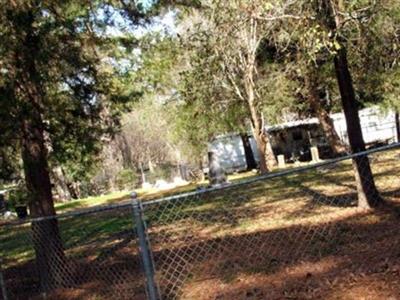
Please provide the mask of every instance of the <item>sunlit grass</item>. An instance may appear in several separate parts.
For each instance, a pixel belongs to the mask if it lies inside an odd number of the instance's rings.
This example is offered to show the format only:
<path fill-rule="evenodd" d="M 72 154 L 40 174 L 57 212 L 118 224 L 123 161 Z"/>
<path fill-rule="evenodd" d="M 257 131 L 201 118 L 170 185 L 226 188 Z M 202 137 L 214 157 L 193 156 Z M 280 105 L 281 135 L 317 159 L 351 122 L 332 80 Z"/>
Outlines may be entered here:
<path fill-rule="evenodd" d="M 76 210 L 79 209 L 92 207 L 100 205 L 114 204 L 128 200 L 132 191 L 124 190 L 109 193 L 97 196 L 93 196 L 66 202 L 60 202 L 55 204 L 56 210 L 58 213 Z M 194 191 L 200 187 L 204 187 L 208 185 L 208 180 L 189 183 L 166 190 L 153 187 L 147 188 L 139 188 L 134 190 L 137 194 L 139 199 L 144 201 L 154 199 L 170 196 L 177 194 Z M 233 182 L 247 178 L 253 177 L 257 175 L 255 172 L 250 171 L 229 175 L 228 177 L 228 181 Z"/>
<path fill-rule="evenodd" d="M 73 200 L 72 201 L 56 203 L 55 205 L 57 212 L 62 212 L 74 210 L 81 208 L 85 208 L 93 206 L 113 203 L 129 198 L 129 191 L 118 191 L 117 192 L 113 192 L 105 195 L 93 196 L 81 199 Z"/>
<path fill-rule="evenodd" d="M 182 199 L 170 206 L 165 205 L 162 209 L 155 209 L 153 205 L 145 214 L 149 227 L 157 227 L 156 231 L 168 231 L 178 236 L 191 231 L 204 238 L 232 236 L 248 233 L 330 221 L 335 221 L 356 212 L 356 207 L 350 206 L 331 205 L 336 200 L 345 199 L 356 193 L 351 162 L 345 161 L 329 169 L 310 170 L 306 172 L 262 181 L 244 186 Z M 129 206 L 106 213 L 98 213 L 77 217 L 64 217 L 59 220 L 60 230 L 66 250 L 78 256 L 90 245 L 97 245 L 100 252 L 106 240 L 119 240 L 118 234 L 133 231 L 132 212 Z M 7 265 L 14 265 L 33 258 L 34 253 L 30 237 L 30 225 L 14 227 L 0 227 L 0 256 L 8 258 Z M 374 161 L 372 165 L 377 185 L 381 192 L 390 191 L 399 187 L 398 175 L 395 168 L 397 160 L 393 160 L 394 152 L 379 154 L 379 160 Z M 120 191 L 96 197 L 90 197 L 56 205 L 58 213 L 85 208 L 118 203 L 129 200 L 130 191 Z M 161 190 L 154 188 L 136 190 L 140 199 L 145 201 L 192 191 L 209 183 L 205 182 L 191 183 L 168 190 Z M 235 182 L 258 175 L 251 171 L 230 175 L 228 181 Z M 374 222 L 377 220 L 365 218 L 363 222 Z M 319 200 L 328 200 L 332 203 L 320 203 Z M 167 244 L 160 247 L 171 247 Z M 387 199 L 397 199 L 391 196 Z"/>

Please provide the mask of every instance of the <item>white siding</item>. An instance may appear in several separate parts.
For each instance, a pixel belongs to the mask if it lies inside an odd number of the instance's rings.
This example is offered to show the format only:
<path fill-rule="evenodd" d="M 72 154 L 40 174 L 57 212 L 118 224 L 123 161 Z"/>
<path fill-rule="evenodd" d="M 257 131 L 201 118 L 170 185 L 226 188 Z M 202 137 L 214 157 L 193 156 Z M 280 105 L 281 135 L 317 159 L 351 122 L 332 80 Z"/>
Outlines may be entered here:
<path fill-rule="evenodd" d="M 379 111 L 379 107 L 373 107 L 364 109 L 359 111 L 360 121 L 365 142 L 370 143 L 382 141 L 396 141 L 396 126 L 393 112 L 384 113 Z M 247 166 L 243 144 L 240 135 L 236 134 L 233 134 L 219 137 L 209 145 L 209 151 L 215 151 L 221 165 L 229 172 L 245 170 Z M 346 121 L 343 113 L 337 113 L 331 115 L 336 130 L 340 138 L 348 144 L 348 139 Z M 318 123 L 317 119 L 313 118 L 299 121 L 285 123 L 271 127 L 275 130 L 298 126 L 304 124 L 313 124 Z M 259 155 L 254 138 L 250 135 L 250 144 L 256 161 L 259 162 Z"/>
<path fill-rule="evenodd" d="M 359 111 L 360 123 L 362 128 L 363 136 L 365 143 L 371 143 L 381 141 L 396 141 L 396 127 L 393 112 L 384 113 L 380 111 L 376 106 L 371 108 L 367 108 Z M 337 132 L 343 141 L 348 142 L 347 128 L 345 118 L 343 113 L 338 113 L 331 116 L 334 121 L 334 125 Z"/>
<path fill-rule="evenodd" d="M 224 136 L 226 137 L 217 138 L 216 140 L 209 144 L 209 151 L 215 152 L 220 163 L 223 168 L 229 173 L 235 171 L 245 170 L 247 166 L 243 144 L 240 136 L 236 135 Z"/>

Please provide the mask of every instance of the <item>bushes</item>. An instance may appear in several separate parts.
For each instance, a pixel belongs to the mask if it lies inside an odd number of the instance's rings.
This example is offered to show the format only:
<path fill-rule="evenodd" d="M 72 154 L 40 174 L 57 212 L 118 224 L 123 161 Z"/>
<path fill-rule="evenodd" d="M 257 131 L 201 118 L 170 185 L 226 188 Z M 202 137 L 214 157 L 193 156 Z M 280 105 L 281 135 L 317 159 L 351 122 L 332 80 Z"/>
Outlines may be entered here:
<path fill-rule="evenodd" d="M 177 166 L 176 166 L 172 164 L 160 164 L 155 167 L 153 172 L 146 172 L 146 178 L 148 182 L 153 183 L 160 179 L 168 181 L 174 179 L 172 178 L 178 175 L 178 173 Z"/>
<path fill-rule="evenodd" d="M 18 217 L 22 219 L 26 217 L 27 217 L 28 213 L 27 208 L 29 200 L 28 200 L 29 195 L 24 183 L 20 183 L 13 189 L 8 192 L 8 198 L 9 208 L 13 210 L 17 213 Z"/>
<path fill-rule="evenodd" d="M 9 201 L 8 202 L 10 206 L 11 207 L 15 209 L 17 207 L 23 206 L 27 206 L 28 204 L 28 192 L 26 188 L 24 183 L 20 183 L 13 189 L 8 192 L 8 197 Z"/>
<path fill-rule="evenodd" d="M 123 189 L 134 189 L 137 183 L 137 176 L 133 170 L 129 169 L 123 169 L 117 174 L 116 179 L 116 184 L 118 188 L 118 189 L 122 190 Z"/>

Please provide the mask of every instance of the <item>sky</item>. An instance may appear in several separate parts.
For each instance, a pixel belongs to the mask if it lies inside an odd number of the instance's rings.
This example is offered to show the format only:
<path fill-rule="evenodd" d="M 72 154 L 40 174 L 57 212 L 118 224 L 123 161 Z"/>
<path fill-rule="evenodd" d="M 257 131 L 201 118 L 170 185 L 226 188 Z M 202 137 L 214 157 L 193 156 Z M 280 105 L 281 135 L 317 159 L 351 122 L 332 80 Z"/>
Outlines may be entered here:
<path fill-rule="evenodd" d="M 158 32 L 172 35 L 176 35 L 176 25 L 175 27 L 176 12 L 170 10 L 166 12 L 163 16 L 158 16 L 153 18 L 151 23 L 146 25 L 133 26 L 128 23 L 124 18 L 120 12 L 110 9 L 108 12 L 112 21 L 114 24 L 114 26 L 108 26 L 105 31 L 105 34 L 113 36 L 121 36 L 126 34 L 127 32 L 139 38 L 150 32 Z M 99 18 L 106 18 L 106 12 L 103 10 L 99 10 Z M 151 0 L 145 0 L 140 2 L 150 3 Z"/>
<path fill-rule="evenodd" d="M 125 19 L 121 12 L 115 10 L 111 7 L 107 7 L 107 8 L 99 10 L 97 17 L 101 19 L 104 18 L 104 19 L 108 18 L 112 24 L 101 30 L 101 34 L 115 37 L 131 35 L 139 39 L 150 33 L 159 33 L 164 36 L 168 35 L 173 36 L 177 34 L 177 29 L 175 25 L 176 17 L 176 11 L 169 10 L 161 16 L 154 17 L 150 23 L 141 25 L 134 26 Z M 122 70 L 131 70 L 133 67 L 129 59 L 118 59 L 120 60 L 111 59 L 110 63 Z M 134 48 L 131 53 L 140 60 L 141 52 L 141 48 Z M 145 0 L 142 2 L 150 3 L 151 0 Z"/>

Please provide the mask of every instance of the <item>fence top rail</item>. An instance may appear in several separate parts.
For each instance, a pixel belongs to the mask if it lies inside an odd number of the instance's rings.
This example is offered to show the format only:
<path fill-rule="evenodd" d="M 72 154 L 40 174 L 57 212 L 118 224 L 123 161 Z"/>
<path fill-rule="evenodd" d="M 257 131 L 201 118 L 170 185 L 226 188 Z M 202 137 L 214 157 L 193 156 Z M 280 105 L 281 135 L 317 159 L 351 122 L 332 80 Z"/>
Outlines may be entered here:
<path fill-rule="evenodd" d="M 326 166 L 336 164 L 343 161 L 358 157 L 389 150 L 400 148 L 400 143 L 396 143 L 384 146 L 332 159 L 310 165 L 262 175 L 251 178 L 241 180 L 237 182 L 226 185 L 217 186 L 180 194 L 142 202 L 143 207 L 147 206 L 181 199 L 193 196 L 196 196 L 212 192 L 232 189 L 238 187 L 274 178 L 281 177 L 304 172 Z M 80 216 L 122 208 L 127 208 L 132 206 L 132 200 L 127 200 L 116 204 L 101 205 L 85 209 L 67 212 L 51 216 L 38 217 L 34 218 L 29 218 L 21 220 L 0 222 L 0 226 L 14 226 L 21 225 L 33 222 L 38 222 L 53 219 L 55 218 L 60 219 Z"/>
<path fill-rule="evenodd" d="M 269 173 L 251 178 L 241 180 L 237 182 L 226 185 L 217 186 L 191 192 L 183 193 L 176 195 L 152 200 L 143 202 L 143 206 L 152 205 L 167 201 L 172 201 L 177 200 L 188 197 L 195 196 L 212 192 L 231 189 L 250 184 L 274 178 L 287 176 L 304 172 L 326 166 L 336 164 L 340 162 L 362 156 L 394 149 L 400 148 L 400 143 L 395 143 L 367 150 L 352 154 L 350 154 L 336 158 L 327 160 L 317 163 L 310 165 L 290 169 L 272 173 Z"/>
<path fill-rule="evenodd" d="M 108 211 L 121 208 L 127 208 L 132 206 L 130 199 L 117 204 L 99 205 L 94 207 L 67 212 L 50 216 L 36 217 L 19 220 L 4 222 L 0 222 L 0 226 L 14 226 L 21 225 L 34 222 L 38 222 L 47 220 L 56 219 L 54 218 L 61 219 L 71 217 L 75 217 L 80 216 L 87 215 L 95 213 Z"/>

